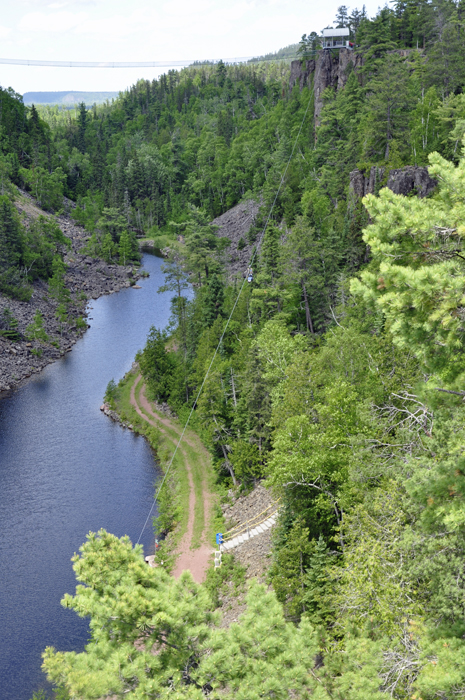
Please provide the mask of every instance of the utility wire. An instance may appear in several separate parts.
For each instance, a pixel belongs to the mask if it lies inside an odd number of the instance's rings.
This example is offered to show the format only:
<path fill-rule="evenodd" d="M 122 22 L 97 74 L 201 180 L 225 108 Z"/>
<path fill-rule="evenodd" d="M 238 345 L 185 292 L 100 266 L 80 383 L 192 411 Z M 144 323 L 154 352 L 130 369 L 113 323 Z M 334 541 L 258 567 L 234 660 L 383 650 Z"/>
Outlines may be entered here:
<path fill-rule="evenodd" d="M 148 515 L 136 544 L 140 544 L 139 543 L 165 481 L 189 423 L 198 400 L 201 394 L 221 345 L 245 285 L 247 284 L 247 275 L 243 281 L 216 348 L 204 378 L 198 392 L 188 417 L 167 468 L 161 483 L 157 491 Z M 291 161 L 307 115 L 311 101 L 309 97 L 303 118 L 290 155 L 280 181 L 279 186 L 259 238 L 259 241 L 253 252 L 249 262 L 249 268 L 252 267 L 254 261 L 260 249 L 266 229 L 280 192 Z"/>

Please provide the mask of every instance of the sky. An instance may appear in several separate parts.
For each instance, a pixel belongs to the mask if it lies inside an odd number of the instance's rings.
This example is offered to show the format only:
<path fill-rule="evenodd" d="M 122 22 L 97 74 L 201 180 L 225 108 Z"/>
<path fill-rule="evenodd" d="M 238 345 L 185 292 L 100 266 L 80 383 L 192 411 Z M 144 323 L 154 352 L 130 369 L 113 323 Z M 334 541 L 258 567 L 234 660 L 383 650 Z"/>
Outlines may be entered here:
<path fill-rule="evenodd" d="M 328 0 L 324 3 L 314 0 L 170 0 L 24 0 L 0 0 L 0 58 L 60 61 L 117 61 L 121 62 L 220 59 L 261 55 L 299 41 L 302 34 L 320 30 L 333 22 L 336 9 L 343 0 Z M 0 86 L 12 88 L 20 94 L 31 91 L 120 91 L 133 84 L 140 78 L 153 79 L 170 68 L 74 68 L 0 65 Z M 365 4 L 370 17 L 375 16 L 380 0 L 367 0 Z M 349 10 L 362 6 L 362 2 L 349 6 Z"/>

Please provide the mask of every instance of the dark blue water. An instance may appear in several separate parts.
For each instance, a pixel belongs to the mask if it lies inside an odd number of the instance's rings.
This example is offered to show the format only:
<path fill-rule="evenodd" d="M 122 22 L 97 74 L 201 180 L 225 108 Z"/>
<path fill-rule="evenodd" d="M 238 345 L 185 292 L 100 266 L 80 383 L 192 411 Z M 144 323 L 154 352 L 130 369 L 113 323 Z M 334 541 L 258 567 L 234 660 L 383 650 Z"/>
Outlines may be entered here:
<path fill-rule="evenodd" d="M 40 668 L 42 651 L 49 644 L 62 651 L 82 649 L 88 638 L 87 622 L 60 606 L 64 592 L 74 593 L 76 583 L 70 559 L 84 541 L 88 532 L 104 528 L 118 536 L 126 534 L 136 543 L 152 502 L 157 466 L 146 442 L 104 416 L 99 409 L 109 379 L 117 380 L 130 368 L 136 351 L 143 347 L 150 326 L 164 327 L 168 321 L 170 294 L 159 295 L 155 292 L 162 282 L 161 259 L 145 254 L 143 264 L 151 276 L 139 282 L 141 290 L 128 289 L 92 302 L 90 328 L 69 353 L 0 403 L 0 700 L 29 700 L 34 690 L 47 686 Z M 150 551 L 153 539 L 152 527 L 148 526 L 141 541 L 146 551 Z"/>

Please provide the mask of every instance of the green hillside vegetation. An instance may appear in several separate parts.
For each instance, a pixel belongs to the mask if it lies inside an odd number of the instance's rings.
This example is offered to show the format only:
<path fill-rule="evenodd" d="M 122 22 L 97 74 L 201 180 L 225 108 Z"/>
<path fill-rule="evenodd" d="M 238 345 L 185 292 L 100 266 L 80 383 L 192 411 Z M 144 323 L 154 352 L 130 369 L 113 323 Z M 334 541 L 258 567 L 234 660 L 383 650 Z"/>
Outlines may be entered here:
<path fill-rule="evenodd" d="M 270 592 L 251 587 L 246 616 L 228 629 L 220 629 L 208 591 L 185 575 L 177 582 L 144 566 L 137 548 L 102 531 L 90 537 L 73 563 L 81 586 L 63 605 L 91 618 L 92 640 L 83 654 L 46 651 L 44 669 L 69 698 L 126 697 L 237 698 L 451 699 L 465 697 L 464 449 L 465 189 L 464 15 L 461 2 L 417 0 L 382 8 L 371 21 L 362 11 L 339 8 L 337 24 L 350 24 L 356 48 L 364 57 L 362 68 L 349 70 L 344 90 L 326 90 L 319 124 L 313 120 L 313 90 L 289 86 L 289 67 L 283 62 L 227 66 L 222 63 L 173 71 L 153 82 L 140 81 L 114 103 L 40 126 L 47 140 L 26 152 L 51 177 L 61 168 L 64 194 L 79 202 L 75 217 L 92 231 L 92 252 L 104 254 L 107 233 L 115 245 L 123 235 L 183 236 L 177 251 L 165 262 L 166 288 L 173 292 L 170 353 L 162 329 L 153 329 L 138 360 L 153 397 L 169 403 L 181 417 L 188 414 L 219 342 L 219 348 L 194 413 L 194 422 L 212 453 L 220 485 L 247 488 L 263 477 L 283 502 L 269 569 Z M 255 197 L 262 208 L 247 237 L 257 248 L 252 277 L 235 303 L 243 278 L 227 283 L 228 249 L 208 222 L 243 199 Z M 428 166 L 439 185 L 431 198 L 401 197 L 383 188 L 389 171 L 407 165 Z M 366 174 L 374 165 L 385 169 L 374 194 L 359 202 L 349 191 L 349 173 L 357 167 Z M 19 136 L 4 151 L 4 162 L 27 168 Z M 195 297 L 188 301 L 182 294 L 188 282 L 195 282 Z M 312 50 L 312 32 L 301 41 L 302 53 Z M 10 177 L 26 179 L 19 166 Z M 281 183 L 270 221 L 264 226 Z"/>
<path fill-rule="evenodd" d="M 264 55 L 255 57 L 249 60 L 249 63 L 254 63 L 263 61 L 284 60 L 293 60 L 297 58 L 299 54 L 299 44 L 292 44 L 288 46 L 283 48 L 282 48 L 277 51 L 265 54 Z"/>
<path fill-rule="evenodd" d="M 53 218 L 41 216 L 26 228 L 13 203 L 18 196 L 16 184 L 30 189 L 41 206 L 48 211 L 61 209 L 63 202 L 63 183 L 66 177 L 60 167 L 53 169 L 47 167 L 50 161 L 51 133 L 49 127 L 42 121 L 34 108 L 29 109 L 24 106 L 20 97 L 11 89 L 5 90 L 0 88 L 0 133 L 1 137 L 0 174 L 0 292 L 27 301 L 32 294 L 31 283 L 36 278 L 49 279 L 53 277 L 54 269 L 70 244 Z"/>
<path fill-rule="evenodd" d="M 59 91 L 57 92 L 28 92 L 23 94 L 23 103 L 28 106 L 51 105 L 61 105 L 67 108 L 71 108 L 80 103 L 84 103 L 85 105 L 90 107 L 94 104 L 101 104 L 114 99 L 118 97 L 119 93 L 106 91 L 95 92 L 73 91 Z"/>

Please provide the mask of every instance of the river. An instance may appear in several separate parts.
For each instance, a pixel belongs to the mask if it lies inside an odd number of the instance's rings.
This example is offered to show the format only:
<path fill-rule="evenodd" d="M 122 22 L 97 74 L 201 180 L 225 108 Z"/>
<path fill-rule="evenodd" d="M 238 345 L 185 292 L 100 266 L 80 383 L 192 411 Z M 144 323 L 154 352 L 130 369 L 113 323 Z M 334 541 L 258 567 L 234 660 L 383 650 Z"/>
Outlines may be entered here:
<path fill-rule="evenodd" d="M 143 347 L 150 326 L 165 327 L 168 320 L 171 293 L 157 294 L 157 288 L 163 283 L 162 260 L 145 254 L 142 262 L 150 277 L 139 281 L 141 290 L 127 289 L 91 302 L 89 323 L 91 327 L 68 354 L 0 402 L 0 700 L 30 700 L 33 691 L 48 686 L 40 669 L 42 651 L 49 644 L 63 651 L 82 650 L 88 638 L 88 624 L 73 612 L 63 609 L 59 602 L 65 592 L 74 593 L 76 583 L 70 559 L 84 541 L 88 532 L 104 528 L 118 536 L 126 534 L 136 543 L 152 502 L 157 467 L 147 441 L 107 419 L 99 410 L 107 384 L 113 377 L 116 381 L 130 368 L 136 352 Z M 153 530 L 149 524 L 141 541 L 147 553 L 153 545 Z"/>

